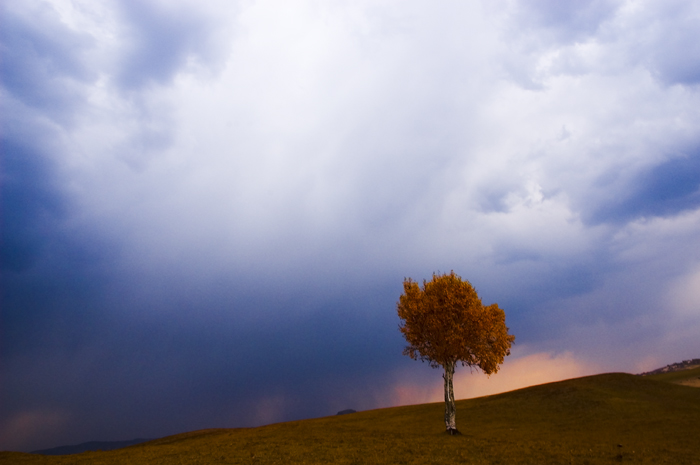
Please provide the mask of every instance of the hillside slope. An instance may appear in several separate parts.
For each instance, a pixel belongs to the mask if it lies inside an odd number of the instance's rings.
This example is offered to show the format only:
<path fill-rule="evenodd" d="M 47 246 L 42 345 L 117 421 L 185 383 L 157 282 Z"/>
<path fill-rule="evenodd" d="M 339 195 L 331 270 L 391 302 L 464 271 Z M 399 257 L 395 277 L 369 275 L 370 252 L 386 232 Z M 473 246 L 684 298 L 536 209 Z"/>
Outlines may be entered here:
<path fill-rule="evenodd" d="M 444 434 L 443 403 L 426 404 L 375 410 L 346 415 L 277 424 L 256 428 L 205 430 L 177 435 L 114 451 L 52 457 L 10 452 L 0 453 L 0 464 L 135 464 L 202 463 L 222 464 L 243 463 L 387 463 L 419 464 L 432 463 L 581 463 L 698 463 L 700 455 L 700 389 L 668 383 L 633 375 L 614 373 L 580 378 L 526 388 L 502 394 L 457 402 L 457 425 L 463 435 L 454 437 Z"/>

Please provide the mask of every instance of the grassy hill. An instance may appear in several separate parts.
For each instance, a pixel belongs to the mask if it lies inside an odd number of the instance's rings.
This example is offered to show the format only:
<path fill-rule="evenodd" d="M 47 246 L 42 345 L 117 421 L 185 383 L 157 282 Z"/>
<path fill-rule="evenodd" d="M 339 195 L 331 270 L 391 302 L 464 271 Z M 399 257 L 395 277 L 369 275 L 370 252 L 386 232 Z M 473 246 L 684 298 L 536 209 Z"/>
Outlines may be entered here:
<path fill-rule="evenodd" d="M 336 463 L 341 464 L 428 464 L 432 463 L 505 464 L 531 463 L 544 464 L 652 463 L 699 464 L 700 458 L 700 389 L 635 375 L 612 373 L 580 378 L 526 388 L 504 394 L 457 401 L 457 424 L 462 436 L 444 435 L 443 403 L 436 403 L 374 410 L 345 415 L 276 424 L 255 428 L 203 430 L 172 436 L 110 452 L 90 452 L 67 456 L 49 456 L 12 452 L 0 452 L 0 464 L 230 464 L 235 463 L 268 464 Z"/>

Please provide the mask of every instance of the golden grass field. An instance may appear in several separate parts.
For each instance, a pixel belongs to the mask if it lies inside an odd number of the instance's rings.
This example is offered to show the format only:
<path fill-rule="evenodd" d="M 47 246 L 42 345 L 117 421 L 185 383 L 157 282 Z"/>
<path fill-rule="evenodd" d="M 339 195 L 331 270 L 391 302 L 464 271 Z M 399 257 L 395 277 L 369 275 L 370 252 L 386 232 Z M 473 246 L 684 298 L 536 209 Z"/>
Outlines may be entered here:
<path fill-rule="evenodd" d="M 61 456 L 47 456 L 15 452 L 0 452 L 0 464 L 305 464 L 605 464 L 609 463 L 700 464 L 700 389 L 679 384 L 700 377 L 699 369 L 641 377 L 622 373 L 604 374 L 535 386 L 502 394 L 457 401 L 457 426 L 463 434 L 459 436 L 446 436 L 442 419 L 444 404 L 436 403 L 374 410 L 345 415 L 275 424 L 254 428 L 203 430 L 176 435 L 117 450 Z"/>

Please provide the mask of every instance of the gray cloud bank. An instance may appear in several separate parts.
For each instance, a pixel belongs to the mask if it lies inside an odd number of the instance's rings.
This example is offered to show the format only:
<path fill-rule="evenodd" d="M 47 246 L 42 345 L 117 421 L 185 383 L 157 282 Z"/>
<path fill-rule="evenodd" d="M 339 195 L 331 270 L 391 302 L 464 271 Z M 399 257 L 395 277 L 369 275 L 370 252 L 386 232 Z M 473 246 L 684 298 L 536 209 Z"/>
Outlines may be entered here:
<path fill-rule="evenodd" d="M 700 9 L 692 2 L 442 2 L 358 2 L 317 5 L 310 2 L 183 2 L 138 1 L 73 2 L 37 0 L 3 5 L 0 15 L 2 263 L 0 448 L 26 450 L 87 441 L 154 437 L 205 427 L 246 426 L 393 404 L 392 389 L 412 369 L 416 380 L 436 375 L 403 358 L 395 307 L 404 277 L 428 278 L 432 272 L 454 270 L 474 283 L 486 302 L 499 302 L 523 353 L 569 351 L 606 369 L 636 371 L 652 355 L 667 361 L 697 356 L 700 324 L 700 91 Z"/>

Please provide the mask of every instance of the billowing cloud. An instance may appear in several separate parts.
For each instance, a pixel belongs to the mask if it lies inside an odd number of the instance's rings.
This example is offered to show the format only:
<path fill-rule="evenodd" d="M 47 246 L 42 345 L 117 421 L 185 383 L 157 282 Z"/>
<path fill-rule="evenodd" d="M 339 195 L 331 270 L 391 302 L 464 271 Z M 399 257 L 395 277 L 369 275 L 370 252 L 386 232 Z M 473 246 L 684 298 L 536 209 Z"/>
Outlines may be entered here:
<path fill-rule="evenodd" d="M 120 31 L 124 39 L 121 59 L 116 70 L 116 81 L 120 87 L 129 90 L 151 83 L 158 84 L 169 84 L 176 75 L 188 66 L 197 65 L 206 67 L 222 59 L 218 54 L 227 48 L 227 37 L 219 34 L 227 18 L 223 10 L 224 5 L 218 5 L 218 11 L 197 7 L 195 3 L 179 2 L 144 2 L 124 0 L 115 4 L 115 13 L 123 15 Z"/>
<path fill-rule="evenodd" d="M 443 2 L 357 2 L 329 5 L 303 1 L 209 2 L 35 0 L 2 6 L 1 50 L 2 156 L 2 393 L 0 447 L 30 450 L 71 442 L 160 436 L 196 428 L 251 425 L 433 399 L 433 374 L 404 359 L 395 308 L 404 276 L 420 280 L 452 269 L 473 283 L 486 302 L 504 307 L 519 352 L 488 385 L 469 377 L 464 397 L 603 370 L 639 371 L 697 354 L 698 309 L 693 284 L 697 281 L 700 178 L 700 96 L 697 81 L 700 9 L 691 2 Z M 6 434 L 21 423 L 23 434 Z"/>

